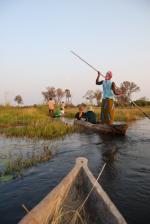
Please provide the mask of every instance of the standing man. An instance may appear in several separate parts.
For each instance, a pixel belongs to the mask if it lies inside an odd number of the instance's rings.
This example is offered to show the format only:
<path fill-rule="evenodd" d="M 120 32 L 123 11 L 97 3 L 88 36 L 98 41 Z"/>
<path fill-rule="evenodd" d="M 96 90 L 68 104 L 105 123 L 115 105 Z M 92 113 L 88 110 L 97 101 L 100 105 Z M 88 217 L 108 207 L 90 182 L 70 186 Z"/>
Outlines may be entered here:
<path fill-rule="evenodd" d="M 48 102 L 49 111 L 49 115 L 52 117 L 54 117 L 54 113 L 55 105 L 54 99 L 53 101 L 51 97 Z"/>
<path fill-rule="evenodd" d="M 104 80 L 99 81 L 100 74 L 101 75 L 103 75 L 99 72 L 98 71 L 98 75 L 96 79 L 96 85 L 103 85 L 103 96 L 101 110 L 101 122 L 106 124 L 111 125 L 113 123 L 114 119 L 114 95 L 120 95 L 123 93 L 118 92 L 116 89 L 115 83 L 111 81 L 112 76 L 112 72 L 110 71 L 109 71 L 106 73 L 105 80 Z"/>

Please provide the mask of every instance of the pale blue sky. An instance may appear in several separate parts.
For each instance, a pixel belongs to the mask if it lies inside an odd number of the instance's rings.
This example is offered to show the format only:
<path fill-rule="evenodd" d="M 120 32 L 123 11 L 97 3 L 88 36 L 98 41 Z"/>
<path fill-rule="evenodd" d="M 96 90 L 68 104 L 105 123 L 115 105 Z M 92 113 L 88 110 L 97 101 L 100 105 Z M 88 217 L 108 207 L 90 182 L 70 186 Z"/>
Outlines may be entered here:
<path fill-rule="evenodd" d="M 12 104 L 15 95 L 20 94 L 23 98 L 25 104 L 41 103 L 43 99 L 41 92 L 45 90 L 47 86 L 53 86 L 57 88 L 68 88 L 72 91 L 73 103 L 77 104 L 83 101 L 82 97 L 88 89 L 94 90 L 101 87 L 95 85 L 95 81 L 97 74 L 86 65 L 70 53 L 70 50 L 74 50 L 103 73 L 111 69 L 113 73 L 113 79 L 117 85 L 126 80 L 135 82 L 141 89 L 140 93 L 135 94 L 136 99 L 143 96 L 150 98 L 150 4 L 150 0 L 66 0 L 0 0 L 0 81 L 1 85 L 0 92 L 0 105 L 8 99 Z"/>

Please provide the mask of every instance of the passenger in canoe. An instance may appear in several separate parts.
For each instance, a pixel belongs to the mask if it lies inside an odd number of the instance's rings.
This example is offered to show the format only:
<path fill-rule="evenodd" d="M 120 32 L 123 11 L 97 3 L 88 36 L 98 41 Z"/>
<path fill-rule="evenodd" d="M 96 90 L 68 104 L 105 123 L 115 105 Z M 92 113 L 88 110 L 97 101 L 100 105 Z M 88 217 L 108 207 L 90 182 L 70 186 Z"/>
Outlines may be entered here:
<path fill-rule="evenodd" d="M 97 120 L 95 112 L 93 110 L 92 106 L 88 106 L 87 108 L 87 112 L 85 113 L 87 121 L 91 123 L 96 124 L 97 122 Z"/>
<path fill-rule="evenodd" d="M 102 73 L 98 72 L 98 75 L 96 79 L 96 85 L 102 85 L 103 87 L 103 96 L 101 110 L 101 122 L 106 124 L 111 125 L 113 123 L 114 119 L 114 95 L 120 95 L 124 94 L 120 92 L 116 89 L 115 83 L 111 81 L 112 76 L 112 72 L 110 71 L 109 71 L 106 73 L 105 80 L 98 81 L 101 74 Z"/>
<path fill-rule="evenodd" d="M 78 111 L 75 115 L 75 119 L 78 120 L 82 120 L 86 121 L 87 120 L 86 115 L 85 111 L 84 113 L 85 107 L 82 105 L 80 105 L 79 108 L 79 113 Z"/>

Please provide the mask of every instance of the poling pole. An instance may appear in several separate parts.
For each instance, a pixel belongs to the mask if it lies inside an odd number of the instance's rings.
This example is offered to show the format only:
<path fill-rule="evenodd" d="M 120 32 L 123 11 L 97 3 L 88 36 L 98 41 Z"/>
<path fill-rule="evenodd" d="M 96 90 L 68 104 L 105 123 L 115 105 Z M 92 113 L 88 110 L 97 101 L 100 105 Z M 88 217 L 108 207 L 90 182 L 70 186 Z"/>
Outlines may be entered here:
<path fill-rule="evenodd" d="M 82 61 L 92 68 L 94 70 L 97 72 L 100 72 L 98 70 L 87 62 L 77 54 L 73 51 L 70 51 L 70 52 L 80 59 Z M 102 77 L 106 78 L 105 77 L 105 76 L 100 73 Z"/>
<path fill-rule="evenodd" d="M 142 107 L 140 107 L 133 101 L 129 98 L 128 98 L 135 107 L 136 107 L 141 111 L 142 111 L 145 116 L 149 119 L 150 119 L 150 116 L 144 112 L 141 108 Z"/>

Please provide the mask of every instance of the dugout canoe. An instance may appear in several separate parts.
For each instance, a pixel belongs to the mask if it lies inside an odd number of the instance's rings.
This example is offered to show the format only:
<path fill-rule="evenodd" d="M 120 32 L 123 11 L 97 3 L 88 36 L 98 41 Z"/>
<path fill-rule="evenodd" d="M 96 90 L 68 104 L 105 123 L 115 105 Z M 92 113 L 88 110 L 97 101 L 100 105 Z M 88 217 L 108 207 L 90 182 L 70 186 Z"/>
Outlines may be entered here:
<path fill-rule="evenodd" d="M 76 163 L 74 167 L 64 179 L 35 207 L 18 223 L 21 224 L 59 224 L 74 224 L 78 223 L 95 224 L 126 224 L 125 220 L 121 214 L 101 186 L 97 181 L 89 169 L 87 165 L 87 158 L 80 157 L 76 159 Z M 92 188 L 94 184 L 94 188 L 89 197 L 80 212 L 78 209 L 81 205 Z"/>
<path fill-rule="evenodd" d="M 101 123 L 93 124 L 89 122 L 81 120 L 74 120 L 74 124 L 87 129 L 90 129 L 97 132 L 104 134 L 119 135 L 125 135 L 126 133 L 126 131 L 128 127 L 127 123 L 123 122 L 114 122 L 112 125 L 102 124 Z"/>

